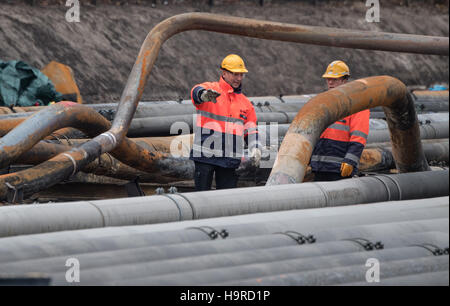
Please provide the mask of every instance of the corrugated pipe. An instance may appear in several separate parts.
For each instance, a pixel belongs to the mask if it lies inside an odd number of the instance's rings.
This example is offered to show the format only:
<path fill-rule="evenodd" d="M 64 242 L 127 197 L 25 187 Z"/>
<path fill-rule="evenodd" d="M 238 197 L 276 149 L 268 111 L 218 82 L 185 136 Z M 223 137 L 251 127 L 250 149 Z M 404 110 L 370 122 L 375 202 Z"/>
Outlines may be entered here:
<path fill-rule="evenodd" d="M 162 44 L 173 35 L 190 30 L 203 30 L 266 39 L 328 46 L 426 54 L 444 55 L 448 57 L 449 43 L 449 38 L 403 34 L 356 31 L 352 30 L 305 26 L 287 24 L 203 13 L 187 13 L 171 17 L 163 21 L 153 28 L 143 43 L 124 90 L 122 94 L 114 120 L 110 129 L 84 144 L 60 155 L 45 163 L 38 169 L 25 170 L 23 176 L 33 178 L 28 183 L 38 190 L 56 184 L 85 166 L 103 153 L 111 151 L 121 143 L 125 137 L 138 104 L 142 96 L 146 82 L 153 67 Z M 9 183 L 14 186 L 18 181 Z"/>
<path fill-rule="evenodd" d="M 171 194 L 127 199 L 126 203 L 121 199 L 72 203 L 0 207 L 0 237 L 4 236 L 53 231 L 112 226 L 146 224 L 218 217 L 282 210 L 300 209 L 370 203 L 374 202 L 435 197 L 448 195 L 448 187 L 449 170 L 442 170 L 404 174 L 356 178 L 333 182 L 306 183 L 303 185 L 263 187 L 255 187 L 176 194 Z"/>
<path fill-rule="evenodd" d="M 82 285 L 93 284 L 108 284 L 126 280 L 126 283 L 139 282 L 139 278 L 161 276 L 167 278 L 172 273 L 188 273 L 201 274 L 211 281 L 220 281 L 245 278 L 245 274 L 236 273 L 240 265 L 247 271 L 251 267 L 278 263 L 283 264 L 304 260 L 311 264 L 310 270 L 316 270 L 322 260 L 334 258 L 335 266 L 343 265 L 349 265 L 349 261 L 343 261 L 342 256 L 359 254 L 363 256 L 376 255 L 371 252 L 365 252 L 363 247 L 352 241 L 343 240 L 352 237 L 351 231 L 343 235 L 344 239 L 335 241 L 322 241 L 312 244 L 298 245 L 294 239 L 278 234 L 246 237 L 249 243 L 246 247 L 243 238 L 208 241 L 170 245 L 155 246 L 89 253 L 80 253 L 79 249 L 74 248 L 72 252 L 83 265 L 83 278 Z M 397 258 L 414 258 L 432 256 L 431 252 L 420 246 L 411 246 L 427 242 L 445 248 L 448 244 L 448 235 L 431 232 L 427 232 L 404 235 L 386 231 L 387 235 L 382 241 L 386 250 L 379 253 L 383 259 L 393 259 L 392 254 L 396 253 Z M 42 257 L 30 260 L 13 260 L 0 264 L 0 273 L 26 273 L 30 271 L 37 271 L 51 275 L 54 283 L 64 282 L 66 269 L 64 264 L 70 254 L 64 256 L 50 257 Z M 187 281 L 192 281 L 192 285 L 200 283 L 201 279 L 191 279 L 180 274 L 180 279 Z M 229 273 L 212 273 L 229 267 Z M 258 239 L 262 243 L 265 237 L 266 246 L 255 243 Z M 202 273 L 206 268 L 211 270 Z M 107 243 L 105 238 L 101 243 Z M 54 246 L 59 249 L 59 244 Z M 14 249 L 14 253 L 20 252 Z"/>
<path fill-rule="evenodd" d="M 401 172 L 407 172 L 426 171 L 430 170 L 421 146 L 419 124 L 411 96 L 407 93 L 405 85 L 397 79 L 387 76 L 378 76 L 357 80 L 320 94 L 313 98 L 301 109 L 292 123 L 281 145 L 273 168 L 266 185 L 292 184 L 302 182 L 314 147 L 323 131 L 330 125 L 340 119 L 355 113 L 378 106 L 384 107 L 391 135 L 392 147 L 397 169 Z"/>
<path fill-rule="evenodd" d="M 449 138 L 449 122 L 437 121 L 436 122 L 424 123 L 419 126 L 420 132 L 420 139 L 438 139 Z M 390 133 L 388 129 L 388 125 L 385 120 L 377 119 L 370 119 L 370 131 L 367 139 L 367 143 L 377 143 L 390 141 Z M 289 128 L 290 124 L 280 124 L 278 125 L 261 125 L 257 128 L 261 136 L 265 134 L 266 145 L 270 145 L 271 133 L 271 129 L 274 136 L 278 135 L 279 138 L 284 138 Z"/>

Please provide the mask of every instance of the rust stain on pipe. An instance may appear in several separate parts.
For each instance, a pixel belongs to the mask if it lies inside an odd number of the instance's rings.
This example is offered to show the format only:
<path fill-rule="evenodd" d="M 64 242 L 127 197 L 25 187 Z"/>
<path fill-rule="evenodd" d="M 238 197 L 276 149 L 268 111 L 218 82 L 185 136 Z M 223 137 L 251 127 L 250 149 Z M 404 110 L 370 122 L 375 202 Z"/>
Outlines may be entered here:
<path fill-rule="evenodd" d="M 278 156 L 266 185 L 273 185 L 302 182 L 308 164 L 314 147 L 320 136 L 327 127 L 340 119 L 363 110 L 383 105 L 385 111 L 389 128 L 391 134 L 392 150 L 397 168 L 400 172 L 412 172 L 430 170 L 421 146 L 419 125 L 411 96 L 407 92 L 405 85 L 397 79 L 387 76 L 380 76 L 357 80 L 320 94 L 310 100 L 299 112 L 291 124 L 279 150 Z"/>

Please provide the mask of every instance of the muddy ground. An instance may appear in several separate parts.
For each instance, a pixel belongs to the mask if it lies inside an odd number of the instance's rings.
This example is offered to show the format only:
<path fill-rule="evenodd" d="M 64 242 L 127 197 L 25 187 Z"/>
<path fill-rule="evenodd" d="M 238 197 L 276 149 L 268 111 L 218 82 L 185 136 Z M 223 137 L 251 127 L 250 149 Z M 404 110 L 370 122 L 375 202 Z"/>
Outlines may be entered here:
<path fill-rule="evenodd" d="M 313 1 L 266 1 L 264 6 L 260 6 L 258 1 L 218 1 L 212 8 L 200 0 L 194 1 L 170 0 L 166 6 L 158 0 L 155 9 L 151 5 L 151 0 L 138 5 L 122 1 L 122 5 L 109 4 L 85 5 L 81 7 L 79 23 L 69 23 L 64 19 L 68 8 L 63 5 L 44 5 L 8 4 L 8 0 L 0 0 L 0 60 L 23 60 L 41 69 L 52 60 L 56 60 L 72 67 L 86 104 L 118 101 L 140 47 L 148 32 L 159 22 L 176 14 L 199 11 L 297 24 L 377 31 L 442 36 L 449 36 L 448 3 L 440 6 L 433 5 L 431 1 L 414 2 L 407 7 L 395 1 L 381 1 L 381 23 L 369 23 L 365 21 L 366 10 L 365 1 L 317 1 L 315 6 Z M 447 57 L 355 50 L 270 41 L 197 31 L 192 31 L 174 36 L 164 44 L 148 81 L 143 100 L 187 99 L 192 86 L 199 82 L 217 80 L 219 75 L 218 67 L 223 57 L 230 53 L 239 53 L 245 60 L 250 72 L 245 80 L 244 91 L 248 96 L 313 93 L 323 90 L 324 86 L 321 76 L 328 63 L 336 59 L 342 59 L 349 64 L 354 78 L 385 74 L 397 77 L 408 85 L 429 85 L 435 83 L 448 83 L 449 66 Z"/>

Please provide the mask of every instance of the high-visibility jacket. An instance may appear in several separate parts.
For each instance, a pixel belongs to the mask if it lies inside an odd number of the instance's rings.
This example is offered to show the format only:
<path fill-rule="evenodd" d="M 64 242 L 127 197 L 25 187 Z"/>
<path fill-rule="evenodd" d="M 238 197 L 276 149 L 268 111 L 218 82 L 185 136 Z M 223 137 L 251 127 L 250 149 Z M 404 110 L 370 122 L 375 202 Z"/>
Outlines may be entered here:
<path fill-rule="evenodd" d="M 341 164 L 344 162 L 353 166 L 354 168 L 352 175 L 356 174 L 357 172 L 361 155 L 366 143 L 369 132 L 369 126 L 370 110 L 365 110 L 349 116 L 336 122 L 327 128 L 322 134 L 312 153 L 310 164 L 313 172 L 331 172 L 340 173 Z"/>
<path fill-rule="evenodd" d="M 195 134 L 193 147 L 190 156 L 192 160 L 216 165 L 227 168 L 237 168 L 243 155 L 244 141 L 248 141 L 248 148 L 251 149 L 258 146 L 257 118 L 253 105 L 242 93 L 240 88 L 235 89 L 221 78 L 218 82 L 207 82 L 194 86 L 191 92 L 192 101 L 196 109 L 196 122 L 194 126 L 194 132 Z M 209 102 L 201 102 L 200 97 L 202 91 L 208 89 L 213 89 L 221 94 L 217 99 L 217 103 Z"/>

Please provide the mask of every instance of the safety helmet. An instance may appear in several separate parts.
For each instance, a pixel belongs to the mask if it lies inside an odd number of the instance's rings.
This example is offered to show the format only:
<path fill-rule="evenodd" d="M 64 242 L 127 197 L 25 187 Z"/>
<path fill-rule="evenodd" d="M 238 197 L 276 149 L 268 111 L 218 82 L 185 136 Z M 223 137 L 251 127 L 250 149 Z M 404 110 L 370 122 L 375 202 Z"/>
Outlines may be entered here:
<path fill-rule="evenodd" d="M 221 68 L 227 70 L 231 72 L 240 73 L 247 73 L 248 71 L 245 66 L 243 59 L 239 56 L 234 54 L 230 54 L 223 59 L 221 66 Z"/>
<path fill-rule="evenodd" d="M 349 68 L 345 63 L 345 62 L 338 60 L 336 60 L 329 64 L 326 71 L 323 75 L 322 77 L 325 78 L 339 78 L 345 76 L 350 76 L 350 72 Z"/>

